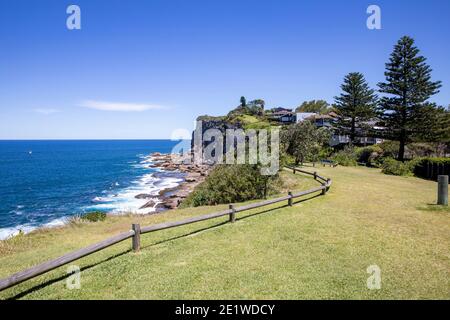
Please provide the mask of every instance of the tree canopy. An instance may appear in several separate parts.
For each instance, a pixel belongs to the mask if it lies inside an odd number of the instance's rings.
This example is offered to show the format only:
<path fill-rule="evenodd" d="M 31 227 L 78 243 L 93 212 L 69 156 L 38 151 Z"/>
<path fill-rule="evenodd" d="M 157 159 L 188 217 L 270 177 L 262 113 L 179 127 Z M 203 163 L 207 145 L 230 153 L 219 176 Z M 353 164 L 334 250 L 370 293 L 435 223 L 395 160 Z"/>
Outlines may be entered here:
<path fill-rule="evenodd" d="M 335 98 L 334 110 L 338 116 L 337 126 L 341 132 L 350 136 L 350 140 L 353 144 L 357 135 L 357 127 L 360 131 L 359 134 L 362 134 L 364 130 L 364 122 L 372 119 L 376 114 L 376 109 L 377 97 L 373 90 L 369 86 L 362 73 L 354 72 L 345 76 L 343 84 L 341 85 L 342 93 Z"/>
<path fill-rule="evenodd" d="M 296 108 L 295 112 L 312 112 L 322 114 L 326 113 L 329 109 L 329 103 L 324 100 L 312 100 L 310 101 L 304 101 L 300 106 Z"/>
<path fill-rule="evenodd" d="M 246 99 L 243 95 L 242 97 L 241 95 L 240 102 L 241 107 L 245 107 L 246 105 Z"/>
<path fill-rule="evenodd" d="M 407 36 L 403 36 L 395 46 L 388 63 L 386 62 L 385 81 L 378 84 L 380 92 L 386 94 L 382 98 L 379 108 L 382 119 L 383 126 L 386 128 L 385 133 L 386 137 L 399 142 L 399 160 L 404 161 L 405 144 L 435 129 L 432 127 L 425 128 L 420 121 L 426 118 L 430 113 L 430 109 L 436 107 L 426 103 L 431 96 L 439 92 L 441 85 L 440 81 L 431 81 L 431 74 L 432 70 L 426 62 L 426 58 L 419 54 L 419 50 L 414 44 L 414 40 Z"/>
<path fill-rule="evenodd" d="M 330 138 L 330 134 L 328 130 L 324 128 L 317 128 L 311 121 L 304 121 L 299 123 L 288 126 L 283 129 L 281 133 L 281 141 L 286 153 L 294 157 L 296 165 L 305 161 L 317 161 L 320 152 L 326 143 L 327 144 Z"/>

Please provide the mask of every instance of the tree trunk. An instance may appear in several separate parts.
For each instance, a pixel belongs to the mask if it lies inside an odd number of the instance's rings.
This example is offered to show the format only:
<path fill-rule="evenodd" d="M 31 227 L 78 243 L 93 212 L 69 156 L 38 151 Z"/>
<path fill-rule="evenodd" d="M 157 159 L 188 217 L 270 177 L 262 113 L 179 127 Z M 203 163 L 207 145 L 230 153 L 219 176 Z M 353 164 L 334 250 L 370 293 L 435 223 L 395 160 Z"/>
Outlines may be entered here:
<path fill-rule="evenodd" d="M 402 129 L 399 142 L 400 144 L 398 158 L 398 160 L 404 162 L 405 144 L 406 136 L 405 131 L 406 130 Z"/>
<path fill-rule="evenodd" d="M 350 140 L 350 144 L 353 145 L 355 141 L 356 129 L 356 119 L 354 118 L 352 118 L 351 123 Z"/>
<path fill-rule="evenodd" d="M 267 195 L 268 183 L 268 179 L 265 179 L 264 188 L 264 199 L 267 199 Z"/>

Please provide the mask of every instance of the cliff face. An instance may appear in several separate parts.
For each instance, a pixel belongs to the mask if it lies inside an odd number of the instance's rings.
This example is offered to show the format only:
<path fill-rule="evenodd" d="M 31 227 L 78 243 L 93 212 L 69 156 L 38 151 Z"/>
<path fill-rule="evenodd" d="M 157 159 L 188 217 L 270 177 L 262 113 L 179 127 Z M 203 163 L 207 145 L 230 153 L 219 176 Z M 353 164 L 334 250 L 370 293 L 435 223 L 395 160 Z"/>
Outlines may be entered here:
<path fill-rule="evenodd" d="M 202 116 L 197 118 L 197 130 L 199 130 L 198 135 L 200 132 L 198 125 L 201 120 L 201 136 L 203 137 L 205 132 L 210 129 L 216 129 L 223 133 L 223 137 L 224 151 L 225 153 L 226 139 L 226 129 L 234 129 L 234 130 L 244 128 L 240 122 L 231 123 L 226 120 L 225 117 L 210 117 Z M 191 144 L 191 148 L 195 147 L 194 146 L 194 138 L 196 131 L 193 131 L 192 136 Z M 203 142 L 203 149 L 213 141 L 204 141 L 202 138 Z"/>

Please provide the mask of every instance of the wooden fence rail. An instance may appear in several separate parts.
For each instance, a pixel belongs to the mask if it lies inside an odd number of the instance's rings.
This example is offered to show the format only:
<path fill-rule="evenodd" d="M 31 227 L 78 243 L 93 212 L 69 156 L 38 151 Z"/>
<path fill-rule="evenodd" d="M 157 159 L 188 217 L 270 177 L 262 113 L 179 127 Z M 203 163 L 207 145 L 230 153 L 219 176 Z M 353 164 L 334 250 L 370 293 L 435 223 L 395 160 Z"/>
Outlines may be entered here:
<path fill-rule="evenodd" d="M 321 183 L 320 187 L 313 188 L 308 190 L 295 193 L 289 192 L 287 196 L 272 199 L 237 207 L 230 205 L 229 209 L 222 211 L 203 215 L 178 221 L 156 224 L 141 228 L 139 224 L 133 224 L 131 230 L 112 237 L 97 243 L 35 266 L 23 271 L 14 274 L 4 279 L 0 279 L 0 291 L 8 288 L 52 270 L 111 246 L 130 238 L 132 238 L 132 247 L 134 251 L 140 251 L 140 234 L 148 233 L 190 224 L 216 218 L 226 216 L 230 217 L 230 222 L 234 222 L 236 213 L 245 211 L 281 202 L 288 201 L 288 205 L 292 206 L 292 200 L 307 195 L 320 192 L 324 195 L 331 186 L 332 180 L 321 176 L 314 172 L 307 171 L 293 167 L 286 168 L 293 170 L 294 174 L 298 172 L 314 176 L 315 180 Z"/>

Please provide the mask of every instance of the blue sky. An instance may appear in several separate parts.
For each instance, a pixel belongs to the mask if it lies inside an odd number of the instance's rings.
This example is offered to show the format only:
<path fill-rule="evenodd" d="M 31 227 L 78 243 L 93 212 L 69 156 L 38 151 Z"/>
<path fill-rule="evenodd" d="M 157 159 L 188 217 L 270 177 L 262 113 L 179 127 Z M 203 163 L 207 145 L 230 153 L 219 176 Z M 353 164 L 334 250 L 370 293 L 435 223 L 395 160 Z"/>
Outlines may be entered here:
<path fill-rule="evenodd" d="M 450 1 L 369 1 L 355 0 L 337 1 L 187 0 L 109 1 L 97 0 L 47 1 L 0 0 L 0 139 L 131 139 L 170 138 L 174 129 L 181 128 L 191 130 L 195 117 L 202 114 L 222 115 L 237 105 L 242 94 L 249 99 L 264 98 L 268 107 L 295 107 L 305 100 L 324 99 L 330 102 L 339 92 L 339 86 L 345 74 L 355 71 L 363 72 L 372 87 L 383 80 L 384 65 L 396 41 L 403 35 L 412 36 L 434 70 L 433 79 L 443 81 L 442 91 L 431 100 L 443 105 L 450 105 L 450 63 L 449 59 Z M 82 30 L 67 30 L 66 25 L 66 9 L 72 3 L 81 7 Z M 370 30 L 366 28 L 367 7 L 372 4 L 380 5 L 382 14 L 382 30 Z"/>

